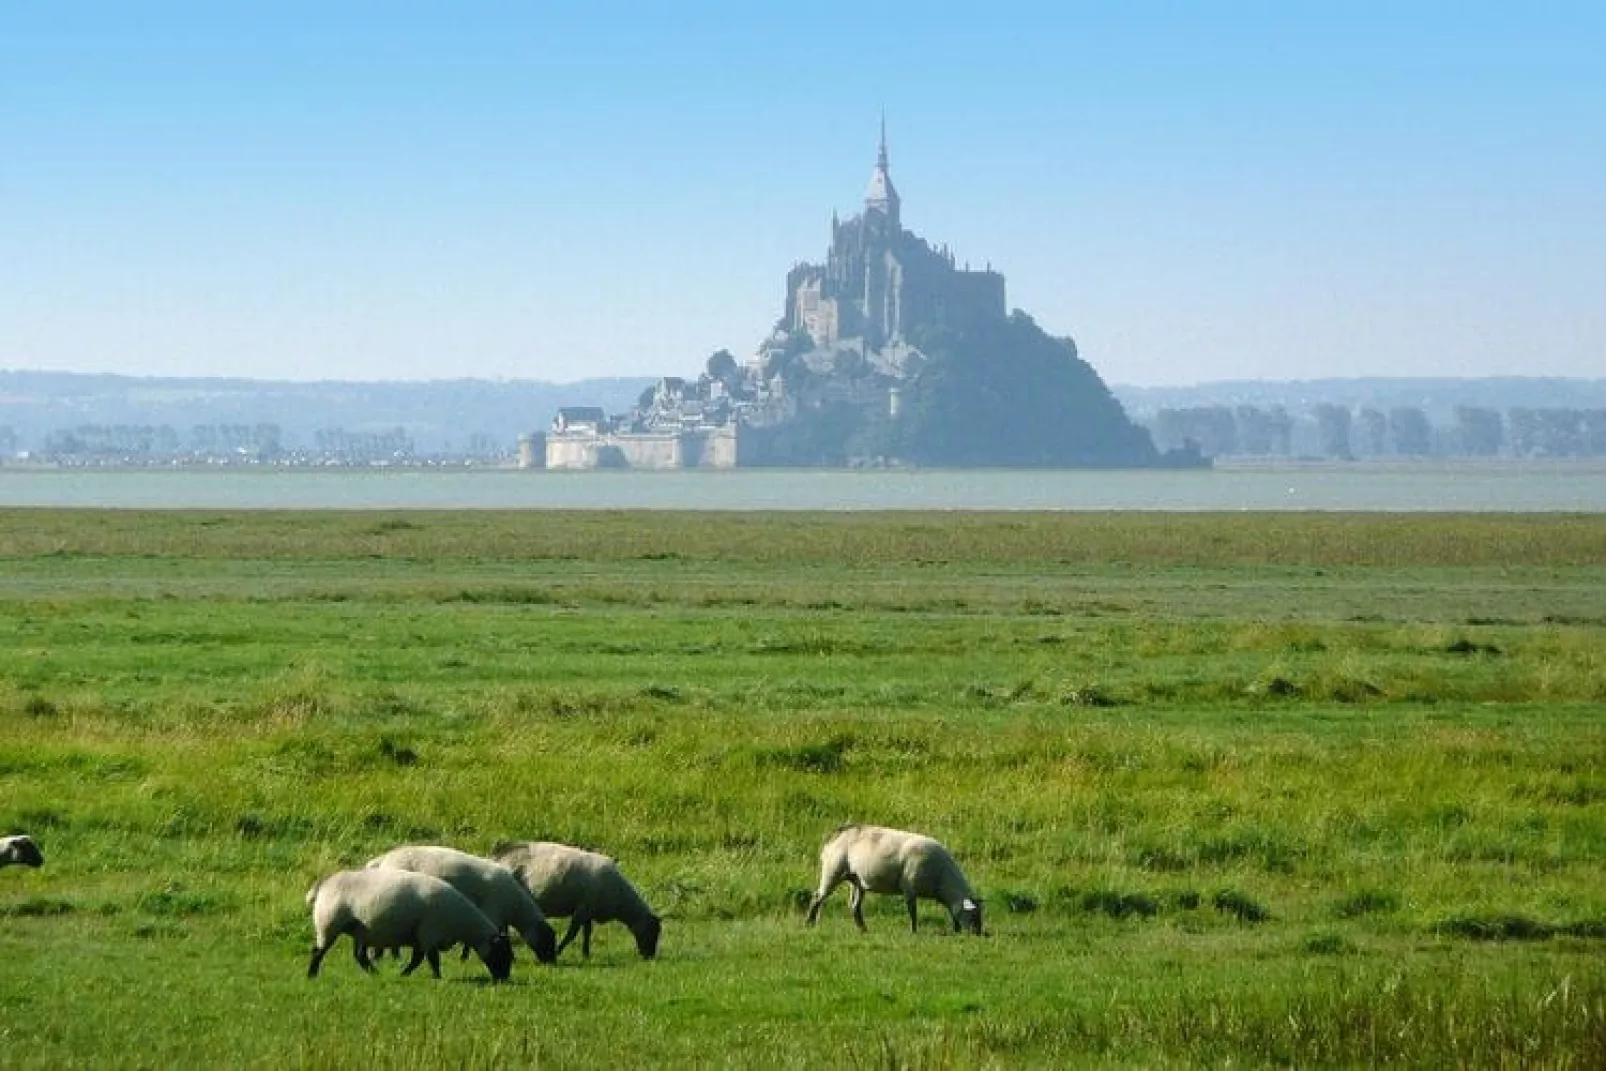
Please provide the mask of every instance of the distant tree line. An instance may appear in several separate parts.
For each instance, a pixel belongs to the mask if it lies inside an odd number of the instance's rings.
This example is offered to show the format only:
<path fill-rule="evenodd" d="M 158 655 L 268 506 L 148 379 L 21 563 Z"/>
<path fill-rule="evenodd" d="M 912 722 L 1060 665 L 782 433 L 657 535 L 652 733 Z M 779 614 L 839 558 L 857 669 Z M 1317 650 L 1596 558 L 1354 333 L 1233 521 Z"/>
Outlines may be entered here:
<path fill-rule="evenodd" d="M 55 429 L 45 436 L 40 453 L 49 458 L 121 458 L 164 459 L 234 453 L 271 457 L 280 452 L 280 430 L 277 424 L 233 425 L 198 425 L 182 436 L 172 425 L 83 423 L 71 427 Z M 0 452 L 15 454 L 20 439 L 8 429 L 0 429 Z"/>
<path fill-rule="evenodd" d="M 349 462 L 365 462 L 391 460 L 404 462 L 415 455 L 414 442 L 403 427 L 397 427 L 381 431 L 348 431 L 342 428 L 319 429 L 314 435 L 317 454 L 330 459 Z"/>
<path fill-rule="evenodd" d="M 167 424 L 111 424 L 85 423 L 50 431 L 34 455 L 40 460 L 68 464 L 303 463 L 366 463 L 382 461 L 410 461 L 416 457 L 415 443 L 406 429 L 400 426 L 378 430 L 349 431 L 340 427 L 317 429 L 312 450 L 290 448 L 278 423 L 250 423 L 197 424 L 184 433 Z M 509 457 L 509 449 L 480 432 L 466 438 L 466 457 L 484 458 Z M 0 459 L 17 456 L 21 440 L 10 427 L 0 427 Z"/>
<path fill-rule="evenodd" d="M 1421 407 L 1397 406 L 1388 409 L 1322 404 L 1296 417 L 1282 406 L 1222 405 L 1159 409 L 1149 425 L 1157 447 L 1171 450 L 1192 442 L 1205 456 L 1312 456 L 1341 459 L 1388 457 L 1606 457 L 1606 409 L 1455 407 L 1448 422 L 1435 425 Z"/>

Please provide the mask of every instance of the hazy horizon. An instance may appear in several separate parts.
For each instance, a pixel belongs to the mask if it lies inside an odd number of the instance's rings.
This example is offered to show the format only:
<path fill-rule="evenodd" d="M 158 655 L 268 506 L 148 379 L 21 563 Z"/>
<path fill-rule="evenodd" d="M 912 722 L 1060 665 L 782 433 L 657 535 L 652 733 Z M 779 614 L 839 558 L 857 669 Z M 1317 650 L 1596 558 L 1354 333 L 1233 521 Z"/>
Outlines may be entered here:
<path fill-rule="evenodd" d="M 314 387 L 324 385 L 383 385 L 407 388 L 458 383 L 480 383 L 506 385 L 527 384 L 559 388 L 617 380 L 648 383 L 664 375 L 678 374 L 672 369 L 636 374 L 603 374 L 565 379 L 543 379 L 531 376 L 432 375 L 412 378 L 376 376 L 372 377 L 310 376 L 297 378 L 205 373 L 190 375 L 106 370 L 93 372 L 70 368 L 29 368 L 0 366 L 0 376 L 112 376 L 138 380 L 209 381 L 237 381 L 272 386 Z M 1117 390 L 1138 393 L 1187 392 L 1236 387 L 1297 387 L 1301 386 L 1379 383 L 1406 385 L 1414 383 L 1572 383 L 1589 385 L 1606 384 L 1606 375 L 1558 376 L 1511 374 L 1481 376 L 1431 375 L 1425 376 L 1380 374 L 1375 376 L 1321 376 L 1287 379 L 1230 377 L 1222 379 L 1139 384 L 1105 378 L 1106 385 Z"/>
<path fill-rule="evenodd" d="M 1606 13 L 1584 4 L 1360 3 L 1312 12 L 1213 2 L 1179 13 L 1164 5 L 992 4 L 982 17 L 928 4 L 883 4 L 835 24 L 821 13 L 763 13 L 736 4 L 618 5 L 539 13 L 511 4 L 448 12 L 418 3 L 276 4 L 271 12 L 228 13 L 200 3 L 69 3 L 0 13 L 0 193 L 9 255 L 0 259 L 0 368 L 279 380 L 581 379 L 686 374 L 719 347 L 746 358 L 781 312 L 786 269 L 824 255 L 831 214 L 858 211 L 883 109 L 907 227 L 1007 276 L 1009 300 L 1055 334 L 1071 334 L 1106 381 L 1133 387 L 1376 376 L 1601 376 L 1606 361 Z"/>

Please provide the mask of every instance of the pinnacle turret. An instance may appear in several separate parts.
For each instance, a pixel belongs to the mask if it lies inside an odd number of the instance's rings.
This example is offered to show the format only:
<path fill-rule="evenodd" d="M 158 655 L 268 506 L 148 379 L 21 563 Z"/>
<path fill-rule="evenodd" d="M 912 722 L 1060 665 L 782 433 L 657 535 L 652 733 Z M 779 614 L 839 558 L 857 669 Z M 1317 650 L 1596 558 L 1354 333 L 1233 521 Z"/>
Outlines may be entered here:
<path fill-rule="evenodd" d="M 879 212 L 885 215 L 894 228 L 900 227 L 900 199 L 890 177 L 889 171 L 884 114 L 881 121 L 877 160 L 866 193 L 865 201 L 867 210 Z"/>

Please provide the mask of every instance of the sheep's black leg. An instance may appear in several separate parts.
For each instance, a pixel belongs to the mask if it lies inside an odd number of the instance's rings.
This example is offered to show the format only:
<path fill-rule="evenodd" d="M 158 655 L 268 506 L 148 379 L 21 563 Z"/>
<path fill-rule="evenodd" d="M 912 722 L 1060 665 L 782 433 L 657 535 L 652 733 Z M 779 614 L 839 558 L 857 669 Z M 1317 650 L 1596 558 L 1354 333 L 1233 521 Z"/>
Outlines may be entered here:
<path fill-rule="evenodd" d="M 352 930 L 353 948 L 354 957 L 359 967 L 368 973 L 372 973 L 374 969 L 367 937 L 365 929 L 359 927 Z"/>
<path fill-rule="evenodd" d="M 917 910 L 917 905 L 916 898 L 911 895 L 905 897 L 912 932 L 918 933 Z"/>
<path fill-rule="evenodd" d="M 431 950 L 427 955 L 433 977 L 437 979 L 441 978 L 440 963 L 440 958 L 438 950 Z"/>
<path fill-rule="evenodd" d="M 584 924 L 584 916 L 578 913 L 571 917 L 571 922 L 565 935 L 556 947 L 554 957 L 562 952 L 573 940 L 579 933 Z"/>
<path fill-rule="evenodd" d="M 319 972 L 321 962 L 329 948 L 315 946 L 308 968 L 307 975 L 309 978 L 316 977 Z"/>
<path fill-rule="evenodd" d="M 412 956 L 408 965 L 403 969 L 402 974 L 404 977 L 413 973 L 424 960 L 425 954 L 421 946 L 415 944 L 412 949 Z"/>
<path fill-rule="evenodd" d="M 807 924 L 811 926 L 815 924 L 819 912 L 825 901 L 841 881 L 841 876 L 833 879 L 822 879 L 820 888 L 811 901 L 807 917 Z"/>
<path fill-rule="evenodd" d="M 588 918 L 583 927 L 582 942 L 582 947 L 583 957 L 588 959 L 591 954 L 591 940 L 593 928 L 593 923 Z"/>

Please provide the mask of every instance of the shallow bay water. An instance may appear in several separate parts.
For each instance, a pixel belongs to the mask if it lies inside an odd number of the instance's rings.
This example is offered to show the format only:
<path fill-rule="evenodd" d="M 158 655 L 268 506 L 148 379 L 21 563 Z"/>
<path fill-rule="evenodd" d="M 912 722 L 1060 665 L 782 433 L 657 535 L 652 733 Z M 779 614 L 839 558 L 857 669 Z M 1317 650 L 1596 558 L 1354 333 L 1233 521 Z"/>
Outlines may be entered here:
<path fill-rule="evenodd" d="M 631 509 L 746 510 L 1014 510 L 1335 511 L 1606 512 L 1606 462 L 1538 462 L 1234 464 L 1207 470 L 868 470 L 602 471 L 578 472 L 388 469 L 321 471 L 260 469 L 212 471 L 0 469 L 0 506 L 159 509 Z"/>

